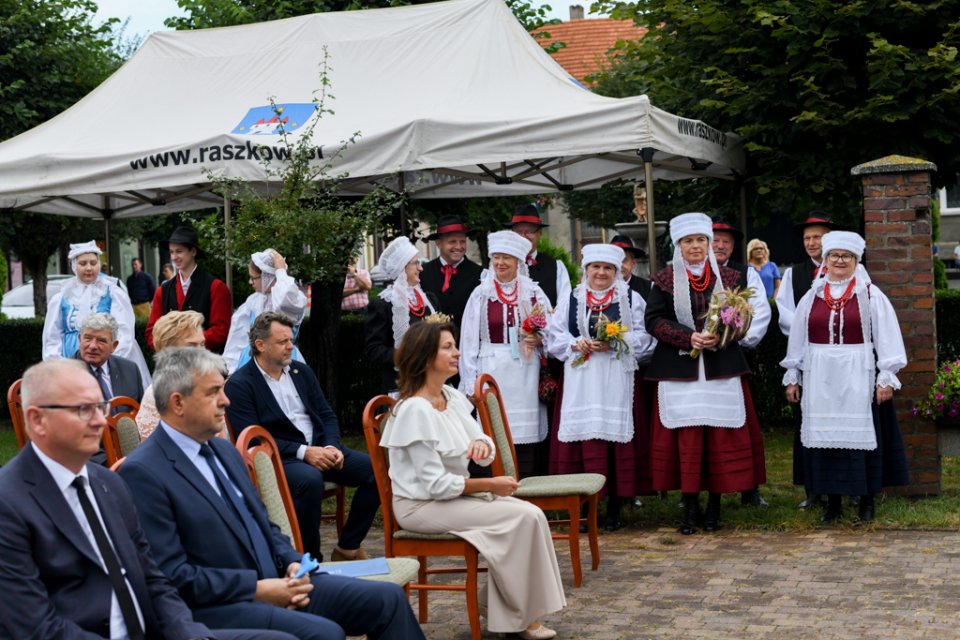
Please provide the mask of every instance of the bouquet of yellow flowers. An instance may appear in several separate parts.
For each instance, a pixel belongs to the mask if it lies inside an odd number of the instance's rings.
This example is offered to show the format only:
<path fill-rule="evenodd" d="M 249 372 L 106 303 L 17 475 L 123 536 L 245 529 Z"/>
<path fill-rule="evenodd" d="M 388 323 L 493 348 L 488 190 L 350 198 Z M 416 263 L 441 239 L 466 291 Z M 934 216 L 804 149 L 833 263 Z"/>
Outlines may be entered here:
<path fill-rule="evenodd" d="M 726 289 L 712 295 L 711 303 L 705 315 L 704 333 L 718 335 L 720 339 L 717 345 L 718 350 L 726 348 L 731 343 L 740 341 L 748 332 L 753 318 L 753 309 L 748 300 L 754 293 L 753 288 L 748 287 L 742 290 L 737 287 L 732 289 Z M 690 351 L 691 358 L 697 358 L 701 350 L 695 348 Z"/>
<path fill-rule="evenodd" d="M 609 343 L 611 348 L 614 352 L 617 359 L 621 358 L 623 354 L 631 352 L 629 347 L 624 340 L 625 335 L 628 329 L 621 321 L 613 321 L 601 312 L 596 325 L 596 340 L 603 342 Z M 580 353 L 571 363 L 571 366 L 575 367 L 583 364 L 588 361 L 590 357 L 590 353 L 584 354 Z"/>

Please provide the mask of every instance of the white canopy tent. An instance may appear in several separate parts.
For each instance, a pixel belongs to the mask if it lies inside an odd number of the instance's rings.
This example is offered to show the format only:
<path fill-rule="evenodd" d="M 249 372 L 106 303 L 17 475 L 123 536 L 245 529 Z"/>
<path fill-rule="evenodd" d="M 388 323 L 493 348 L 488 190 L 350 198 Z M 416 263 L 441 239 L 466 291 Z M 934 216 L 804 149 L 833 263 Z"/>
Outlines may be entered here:
<path fill-rule="evenodd" d="M 452 0 L 433 4 L 319 14 L 230 28 L 154 33 L 120 70 L 78 103 L 55 118 L 0 145 L 0 211 L 30 211 L 111 219 L 220 206 L 224 201 L 211 190 L 211 174 L 263 182 L 267 177 L 260 159 L 283 153 L 269 99 L 282 106 L 285 128 L 295 138 L 315 114 L 311 99 L 320 85 L 320 66 L 327 51 L 334 114 L 324 114 L 313 132 L 313 144 L 326 159 L 356 132 L 360 137 L 334 163 L 333 173 L 344 176 L 345 194 L 366 193 L 376 183 L 423 198 L 513 195 L 595 188 L 615 178 L 647 178 L 648 207 L 652 207 L 652 179 L 676 180 L 699 176 L 732 179 L 744 173 L 743 145 L 737 136 L 656 109 L 646 96 L 616 99 L 594 95 L 566 73 L 522 27 L 501 0 Z"/>

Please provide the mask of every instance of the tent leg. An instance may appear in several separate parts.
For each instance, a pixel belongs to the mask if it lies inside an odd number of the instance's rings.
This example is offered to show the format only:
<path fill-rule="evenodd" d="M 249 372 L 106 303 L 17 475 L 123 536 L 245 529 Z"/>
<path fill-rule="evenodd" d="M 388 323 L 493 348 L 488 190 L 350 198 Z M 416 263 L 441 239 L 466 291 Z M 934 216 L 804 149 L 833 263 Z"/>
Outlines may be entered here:
<path fill-rule="evenodd" d="M 233 291 L 233 285 L 232 270 L 230 264 L 230 245 L 228 240 L 225 244 L 225 282 L 229 290 Z M 224 198 L 224 226 L 225 236 L 229 239 L 231 216 L 231 201 L 225 193 Z"/>
<path fill-rule="evenodd" d="M 654 194 L 653 185 L 653 162 L 652 164 L 654 150 L 649 148 L 641 149 L 641 153 L 644 164 L 644 172 L 646 195 L 646 213 L 647 233 L 649 264 L 649 272 L 651 276 L 656 273 L 658 269 L 656 248 L 657 244 L 655 221 Z"/>

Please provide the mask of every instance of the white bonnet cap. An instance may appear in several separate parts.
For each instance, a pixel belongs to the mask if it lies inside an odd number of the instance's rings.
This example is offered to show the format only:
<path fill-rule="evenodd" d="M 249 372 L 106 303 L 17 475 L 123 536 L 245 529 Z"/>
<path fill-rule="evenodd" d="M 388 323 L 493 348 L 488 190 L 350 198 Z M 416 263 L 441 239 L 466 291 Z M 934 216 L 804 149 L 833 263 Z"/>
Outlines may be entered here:
<path fill-rule="evenodd" d="M 261 252 L 256 252 L 251 255 L 251 260 L 261 272 L 273 275 L 276 271 L 275 263 L 273 255 L 273 249 L 269 248 Z"/>
<path fill-rule="evenodd" d="M 103 253 L 94 240 L 92 240 L 86 243 L 70 244 L 69 247 L 68 259 L 72 261 L 76 259 L 79 256 L 88 253 L 93 253 L 99 256 Z"/>
<path fill-rule="evenodd" d="M 707 236 L 711 241 L 713 237 L 713 222 L 711 218 L 704 213 L 694 212 L 682 214 L 671 219 L 669 225 L 671 239 L 674 245 L 678 245 L 681 239 L 687 236 L 697 234 Z"/>
<path fill-rule="evenodd" d="M 496 253 L 506 254 L 515 257 L 520 261 L 523 262 L 532 249 L 532 244 L 524 237 L 510 230 L 502 230 L 488 234 L 488 257 L 492 257 Z"/>
<path fill-rule="evenodd" d="M 381 255 L 375 271 L 384 279 L 390 281 L 394 281 L 402 274 L 405 267 L 419 252 L 406 236 L 400 236 L 389 243 Z"/>
<path fill-rule="evenodd" d="M 822 254 L 825 257 L 829 251 L 836 249 L 841 249 L 849 251 L 857 256 L 858 261 L 861 259 L 865 248 L 865 241 L 859 234 L 848 231 L 831 231 L 822 236 L 821 242 Z"/>
<path fill-rule="evenodd" d="M 610 244 L 603 244 L 598 243 L 592 244 L 584 245 L 582 249 L 582 256 L 581 267 L 585 269 L 588 264 L 599 262 L 610 264 L 619 269 L 621 266 L 625 256 L 625 252 L 621 247 Z"/>

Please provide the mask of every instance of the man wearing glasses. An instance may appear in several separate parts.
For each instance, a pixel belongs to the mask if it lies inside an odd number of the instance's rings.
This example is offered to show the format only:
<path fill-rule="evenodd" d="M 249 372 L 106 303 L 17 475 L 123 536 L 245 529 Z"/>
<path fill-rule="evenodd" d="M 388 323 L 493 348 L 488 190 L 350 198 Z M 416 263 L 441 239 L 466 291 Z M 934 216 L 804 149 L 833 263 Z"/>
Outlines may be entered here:
<path fill-rule="evenodd" d="M 103 638 L 141 640 L 147 637 L 180 640 L 209 638 L 223 640 L 293 640 L 293 635 L 261 631 L 214 631 L 194 621 L 190 611 L 152 559 L 125 483 L 114 473 L 87 462 L 98 449 L 108 407 L 97 384 L 78 360 L 53 360 L 33 366 L 24 374 L 21 391 L 30 443 L 0 471 L 0 587 L 5 603 L 0 609 L 0 636 L 14 638 Z"/>

